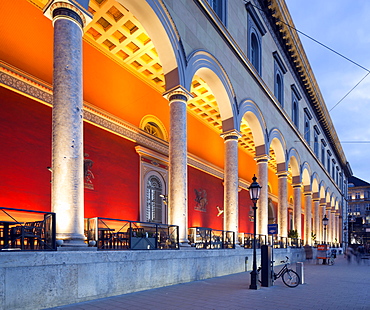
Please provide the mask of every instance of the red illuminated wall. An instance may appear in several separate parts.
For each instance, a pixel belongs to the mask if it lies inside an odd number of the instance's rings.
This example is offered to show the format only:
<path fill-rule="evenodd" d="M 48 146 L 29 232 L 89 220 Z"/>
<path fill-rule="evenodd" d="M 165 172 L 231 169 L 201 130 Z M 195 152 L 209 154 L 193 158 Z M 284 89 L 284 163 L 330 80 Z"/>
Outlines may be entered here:
<path fill-rule="evenodd" d="M 253 233 L 253 223 L 250 216 L 252 213 L 250 215 L 250 211 L 253 211 L 252 206 L 253 208 L 253 204 L 251 200 L 250 201 L 250 196 L 248 191 L 243 189 L 239 193 L 239 202 L 238 200 L 239 208 L 239 232 L 244 233 Z"/>
<path fill-rule="evenodd" d="M 44 211 L 51 211 L 51 172 L 46 168 L 51 166 L 51 108 L 4 88 L 0 88 L 0 139 L 1 143 L 0 152 L 0 205 L 4 207 Z M 139 220 L 139 157 L 134 148 L 134 143 L 91 125 L 84 123 L 84 133 L 85 153 L 89 155 L 87 158 L 93 161 L 92 171 L 94 175 L 92 182 L 94 189 L 85 189 L 85 217 L 107 217 L 134 220 Z"/>
<path fill-rule="evenodd" d="M 51 175 L 47 168 L 51 166 L 51 108 L 34 101 L 4 88 L 0 87 L 0 140 L 1 144 L 0 151 L 0 206 L 5 207 L 45 211 L 50 211 Z"/>
<path fill-rule="evenodd" d="M 85 189 L 85 217 L 103 217 L 132 220 L 139 220 L 139 157 L 134 148 L 136 143 L 134 143 L 89 124 L 84 123 L 85 153 L 89 155 L 87 158 L 93 161 L 92 171 L 94 176 L 92 182 L 94 189 Z"/>
<path fill-rule="evenodd" d="M 218 205 L 223 210 L 223 187 L 222 180 L 192 167 L 188 167 L 188 223 L 189 227 L 208 227 L 214 229 L 223 229 L 223 214 L 217 217 L 218 212 L 217 207 Z M 207 203 L 205 212 L 195 210 L 196 204 L 196 197 L 195 189 L 199 190 L 201 189 L 206 191 L 207 195 Z"/>

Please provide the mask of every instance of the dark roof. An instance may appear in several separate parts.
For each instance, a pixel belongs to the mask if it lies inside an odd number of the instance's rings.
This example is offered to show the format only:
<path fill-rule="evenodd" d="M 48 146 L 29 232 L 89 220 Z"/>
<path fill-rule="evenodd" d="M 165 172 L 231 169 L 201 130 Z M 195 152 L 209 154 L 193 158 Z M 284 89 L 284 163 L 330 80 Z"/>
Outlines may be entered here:
<path fill-rule="evenodd" d="M 353 183 L 355 187 L 366 186 L 370 186 L 370 183 L 367 182 L 354 176 L 352 176 L 348 178 L 348 184 Z"/>

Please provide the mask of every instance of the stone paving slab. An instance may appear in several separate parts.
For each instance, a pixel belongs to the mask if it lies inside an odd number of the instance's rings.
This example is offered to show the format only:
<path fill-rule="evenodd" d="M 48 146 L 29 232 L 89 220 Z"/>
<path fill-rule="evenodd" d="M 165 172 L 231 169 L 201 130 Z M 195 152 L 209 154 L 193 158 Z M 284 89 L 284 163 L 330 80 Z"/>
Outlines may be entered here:
<path fill-rule="evenodd" d="M 284 285 L 281 279 L 276 280 L 274 286 L 257 290 L 248 290 L 250 278 L 249 272 L 242 273 L 155 289 L 84 302 L 70 305 L 51 308 L 49 310 L 63 309 L 67 310 L 93 310 L 97 309 L 101 310 L 140 309 L 156 310 L 191 309 L 198 310 L 219 309 L 278 310 L 282 309 L 307 310 L 325 309 L 346 310 L 370 310 L 370 267 L 367 261 L 359 263 L 348 263 L 342 255 L 336 259 L 334 266 L 317 264 L 316 260 L 304 262 L 304 275 L 305 283 L 295 288 L 290 288 Z M 295 270 L 295 263 L 291 266 Z M 275 272 L 281 268 L 276 267 Z"/>

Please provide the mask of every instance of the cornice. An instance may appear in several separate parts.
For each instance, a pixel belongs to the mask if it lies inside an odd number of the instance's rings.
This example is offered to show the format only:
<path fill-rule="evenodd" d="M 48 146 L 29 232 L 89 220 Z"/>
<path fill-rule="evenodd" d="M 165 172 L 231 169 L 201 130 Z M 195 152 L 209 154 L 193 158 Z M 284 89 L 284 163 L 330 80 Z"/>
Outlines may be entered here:
<path fill-rule="evenodd" d="M 315 111 L 317 118 L 326 135 L 331 141 L 331 147 L 341 162 L 343 167 L 347 166 L 347 161 L 331 119 L 324 100 L 317 82 L 298 34 L 294 27 L 293 21 L 284 0 L 273 0 L 269 1 L 263 0 L 258 0 L 269 21 L 275 34 L 292 65 L 311 106 Z M 286 24 L 293 26 L 289 28 Z"/>

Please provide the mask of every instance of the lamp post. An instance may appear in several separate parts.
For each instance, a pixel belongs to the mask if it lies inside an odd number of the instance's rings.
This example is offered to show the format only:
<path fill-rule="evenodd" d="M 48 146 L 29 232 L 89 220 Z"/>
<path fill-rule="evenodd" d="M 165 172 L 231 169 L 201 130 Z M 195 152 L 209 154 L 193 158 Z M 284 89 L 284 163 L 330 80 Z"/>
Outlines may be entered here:
<path fill-rule="evenodd" d="M 329 221 L 325 214 L 323 219 L 322 220 L 323 225 L 324 229 L 324 237 L 325 253 L 325 258 L 326 256 L 326 250 L 327 252 L 326 245 L 326 228 L 328 224 L 328 220 Z M 327 258 L 323 259 L 323 264 L 326 264 L 326 259 Z"/>
<path fill-rule="evenodd" d="M 252 179 L 253 181 L 248 189 L 249 189 L 250 197 L 254 205 L 253 207 L 254 213 L 254 229 L 253 250 L 253 269 L 251 273 L 251 281 L 249 289 L 258 289 L 258 274 L 257 270 L 256 253 L 256 224 L 257 220 L 256 218 L 257 202 L 259 198 L 260 194 L 260 191 L 262 187 L 256 182 L 257 179 L 255 175 Z"/>

